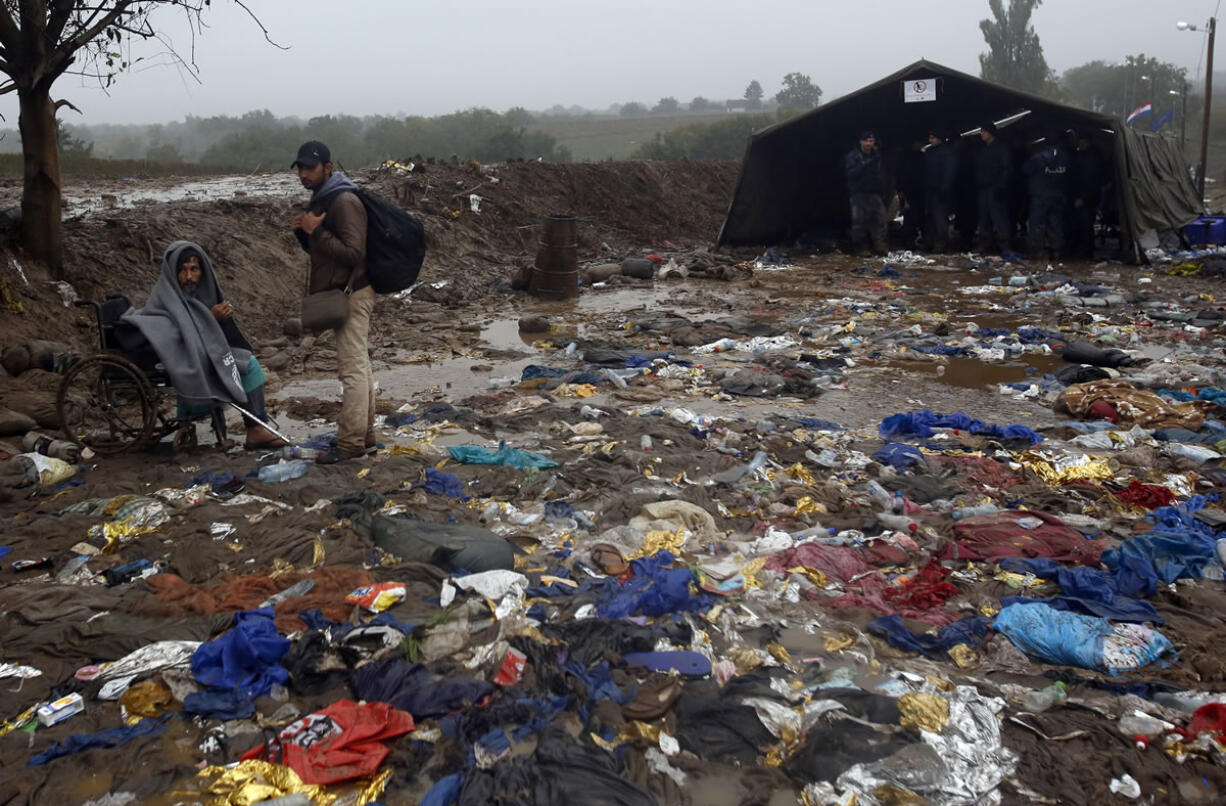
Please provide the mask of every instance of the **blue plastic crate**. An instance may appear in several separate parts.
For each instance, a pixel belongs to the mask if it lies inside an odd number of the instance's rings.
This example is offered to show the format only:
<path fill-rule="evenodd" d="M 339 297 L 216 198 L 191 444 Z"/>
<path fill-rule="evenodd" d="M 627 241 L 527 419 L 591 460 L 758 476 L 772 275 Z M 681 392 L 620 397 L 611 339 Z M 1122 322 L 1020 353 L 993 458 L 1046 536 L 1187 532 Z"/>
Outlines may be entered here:
<path fill-rule="evenodd" d="M 1194 222 L 1181 228 L 1190 245 L 1195 246 L 1210 244 L 1219 245 L 1226 244 L 1226 217 L 1208 217 L 1201 217 Z"/>

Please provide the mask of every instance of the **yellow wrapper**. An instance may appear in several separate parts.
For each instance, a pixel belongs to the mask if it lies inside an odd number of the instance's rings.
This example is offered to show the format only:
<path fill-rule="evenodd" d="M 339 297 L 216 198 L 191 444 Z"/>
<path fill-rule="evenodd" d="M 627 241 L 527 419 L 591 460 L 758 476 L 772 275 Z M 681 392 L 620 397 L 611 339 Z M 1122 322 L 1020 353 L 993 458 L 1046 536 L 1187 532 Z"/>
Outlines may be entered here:
<path fill-rule="evenodd" d="M 882 806 L 927 806 L 929 800 L 908 790 L 892 785 L 884 785 L 873 790 L 873 795 Z"/>
<path fill-rule="evenodd" d="M 978 665 L 979 661 L 978 653 L 966 644 L 959 644 L 952 647 L 948 650 L 948 654 L 958 667 L 964 669 L 972 668 Z"/>
<path fill-rule="evenodd" d="M 127 724 L 134 724 L 144 717 L 158 717 L 168 711 L 178 710 L 173 693 L 165 683 L 160 680 L 148 680 L 132 684 L 120 699 L 120 704 L 126 709 L 130 720 Z"/>
<path fill-rule="evenodd" d="M 810 496 L 804 496 L 797 500 L 795 508 L 794 515 L 813 514 L 824 514 L 828 513 L 828 508 L 822 503 L 817 501 Z"/>
<path fill-rule="evenodd" d="M 790 654 L 781 644 L 774 643 L 769 645 L 765 648 L 775 660 L 783 664 L 790 664 L 792 661 Z"/>
<path fill-rule="evenodd" d="M 653 744 L 659 744 L 660 726 L 640 721 L 629 721 L 623 726 L 616 739 L 618 743 L 643 740 Z"/>
<path fill-rule="evenodd" d="M 853 645 L 856 641 L 856 637 L 849 633 L 844 632 L 836 636 L 826 636 L 823 641 L 825 652 L 830 653 L 841 651 Z"/>
<path fill-rule="evenodd" d="M 743 674 L 757 668 L 762 665 L 764 661 L 753 649 L 743 645 L 735 647 L 728 652 L 729 659 L 733 661 L 739 673 Z"/>
<path fill-rule="evenodd" d="M 387 769 L 378 773 L 373 777 L 368 785 L 364 787 L 358 795 L 355 806 L 365 806 L 380 799 L 383 792 L 392 773 L 392 769 Z"/>
<path fill-rule="evenodd" d="M 810 486 L 814 486 L 818 483 L 816 478 L 813 473 L 798 462 L 786 469 L 788 476 Z"/>
<path fill-rule="evenodd" d="M 672 533 L 663 530 L 648 532 L 639 551 L 633 553 L 625 558 L 629 560 L 653 555 L 662 550 L 667 550 L 678 556 L 682 551 L 685 543 L 686 533 L 684 526 L 679 526 L 676 532 Z"/>
<path fill-rule="evenodd" d="M 298 793 L 306 794 L 314 806 L 330 806 L 337 799 L 336 795 L 329 794 L 323 787 L 304 784 L 298 774 L 288 767 L 259 760 L 245 760 L 230 768 L 215 766 L 206 767 L 199 774 L 200 778 L 212 779 L 205 790 L 214 797 L 208 801 L 208 806 L 253 806 L 261 801 Z"/>
<path fill-rule="evenodd" d="M 1029 451 L 1019 456 L 1017 460 L 1049 484 L 1055 484 L 1084 479 L 1111 479 L 1115 475 L 1105 460 L 1084 456 L 1063 455 L 1041 451 Z"/>
<path fill-rule="evenodd" d="M 796 567 L 788 569 L 788 573 L 802 574 L 812 582 L 816 587 L 825 587 L 828 583 L 828 579 L 824 573 L 819 569 L 804 567 Z"/>
<path fill-rule="evenodd" d="M 898 706 L 902 715 L 899 724 L 906 729 L 920 729 L 939 734 L 942 727 L 949 722 L 949 702 L 938 695 L 921 692 L 913 692 L 902 695 L 898 700 Z"/>
<path fill-rule="evenodd" d="M 767 560 L 764 556 L 752 560 L 741 568 L 741 573 L 745 580 L 747 586 L 758 586 L 756 576 L 764 567 Z"/>
<path fill-rule="evenodd" d="M 389 452 L 391 456 L 418 456 L 425 455 L 423 451 L 417 444 L 403 445 L 398 444 L 391 446 Z M 428 440 L 421 440 L 418 442 L 424 442 Z"/>

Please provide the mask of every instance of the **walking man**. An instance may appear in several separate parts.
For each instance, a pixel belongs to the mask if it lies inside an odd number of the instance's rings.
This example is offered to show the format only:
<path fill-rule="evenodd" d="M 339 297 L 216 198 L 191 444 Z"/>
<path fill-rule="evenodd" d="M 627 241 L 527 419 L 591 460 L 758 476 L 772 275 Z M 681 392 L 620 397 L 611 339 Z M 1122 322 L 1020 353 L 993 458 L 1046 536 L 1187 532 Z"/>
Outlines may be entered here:
<path fill-rule="evenodd" d="M 307 211 L 293 217 L 293 232 L 310 257 L 308 294 L 342 288 L 348 295 L 348 315 L 344 324 L 335 331 L 338 376 L 342 386 L 342 406 L 338 421 L 337 445 L 316 459 L 318 464 L 330 464 L 364 455 L 377 442 L 374 430 L 375 396 L 368 347 L 368 333 L 375 296 L 368 280 L 365 266 L 367 219 L 365 208 L 355 193 L 357 186 L 341 172 L 334 171 L 328 146 L 318 141 L 309 141 L 300 147 L 293 165 L 304 187 L 312 192 Z"/>
<path fill-rule="evenodd" d="M 852 150 L 844 157 L 844 171 L 849 195 L 851 222 L 851 236 L 853 253 L 862 255 L 866 242 L 871 242 L 872 251 L 880 256 L 888 253 L 885 240 L 886 212 L 882 196 L 885 190 L 885 177 L 883 165 L 873 132 L 865 130 L 861 135 L 858 148 Z"/>

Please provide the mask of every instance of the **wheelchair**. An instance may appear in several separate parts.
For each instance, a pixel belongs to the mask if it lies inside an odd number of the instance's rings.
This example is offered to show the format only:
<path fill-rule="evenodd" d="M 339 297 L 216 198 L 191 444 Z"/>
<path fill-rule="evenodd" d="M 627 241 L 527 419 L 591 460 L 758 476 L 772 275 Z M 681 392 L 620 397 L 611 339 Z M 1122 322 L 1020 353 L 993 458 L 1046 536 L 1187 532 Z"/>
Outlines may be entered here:
<path fill-rule="evenodd" d="M 202 413 L 186 417 L 166 412 L 177 408 L 174 389 L 169 376 L 154 350 L 146 344 L 142 350 L 124 350 L 116 336 L 116 324 L 131 305 L 127 297 L 121 294 L 110 294 L 102 301 L 78 300 L 76 306 L 93 308 L 97 319 L 100 353 L 77 361 L 67 370 L 60 384 L 57 396 L 57 410 L 62 430 L 68 439 L 101 455 L 110 455 L 151 447 L 174 433 L 176 449 L 190 449 L 196 446 L 196 422 L 208 417 L 219 446 L 226 440 L 225 408 L 219 404 Z"/>

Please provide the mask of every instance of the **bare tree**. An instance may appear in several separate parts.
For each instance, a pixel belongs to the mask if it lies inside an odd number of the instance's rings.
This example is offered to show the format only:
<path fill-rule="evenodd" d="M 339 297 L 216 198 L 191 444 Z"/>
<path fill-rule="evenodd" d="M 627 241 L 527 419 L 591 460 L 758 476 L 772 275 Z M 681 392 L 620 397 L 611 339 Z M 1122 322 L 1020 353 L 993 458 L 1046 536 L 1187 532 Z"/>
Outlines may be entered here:
<path fill-rule="evenodd" d="M 61 209 L 61 182 L 56 113 L 63 105 L 75 108 L 65 100 L 52 100 L 53 84 L 63 75 L 77 75 L 107 87 L 134 62 L 127 54 L 133 40 L 157 40 L 167 47 L 164 55 L 184 66 L 195 77 L 194 53 L 196 36 L 201 30 L 201 16 L 212 0 L 0 0 L 0 71 L 9 78 L 0 85 L 0 94 L 17 92 L 23 157 L 22 244 L 28 258 L 43 261 L 57 278 L 63 275 L 63 256 Z M 186 16 L 192 39 L 186 54 L 179 52 L 170 40 L 151 25 L 151 16 L 160 9 L 177 10 Z M 267 30 L 241 0 L 234 0 L 255 22 L 268 38 Z"/>

